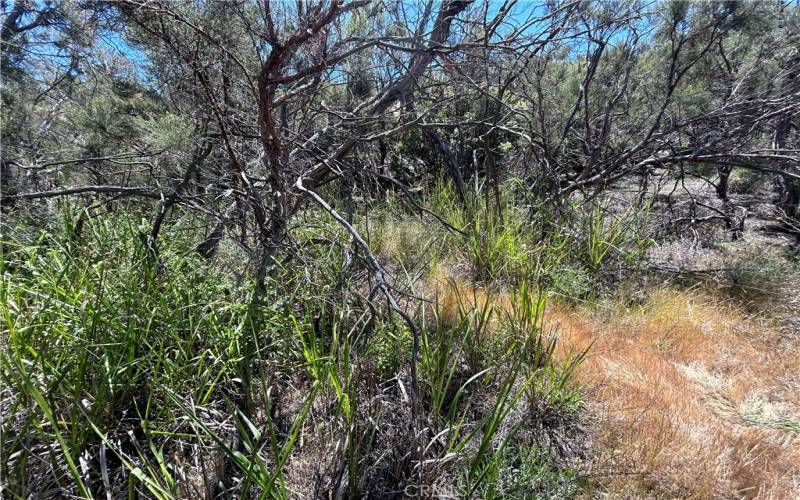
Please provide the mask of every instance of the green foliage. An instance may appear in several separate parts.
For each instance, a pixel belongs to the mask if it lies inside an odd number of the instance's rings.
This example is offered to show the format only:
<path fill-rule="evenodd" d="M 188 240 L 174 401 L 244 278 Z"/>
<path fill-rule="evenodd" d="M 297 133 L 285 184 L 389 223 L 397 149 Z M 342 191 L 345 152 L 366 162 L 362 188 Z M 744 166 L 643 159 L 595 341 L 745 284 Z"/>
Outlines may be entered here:
<path fill-rule="evenodd" d="M 487 481 L 487 487 L 483 489 L 481 498 L 506 498 L 538 500 L 550 499 L 555 500 L 574 498 L 578 496 L 583 486 L 583 481 L 576 467 L 566 467 L 554 465 L 552 454 L 548 449 L 535 447 L 516 447 L 505 452 L 503 456 L 498 460 L 493 481 Z"/>
<path fill-rule="evenodd" d="M 185 116 L 169 113 L 165 114 L 153 117 L 139 118 L 134 121 L 135 125 L 143 134 L 143 140 L 147 142 L 155 151 L 187 151 L 191 146 L 195 129 Z"/>
<path fill-rule="evenodd" d="M 784 282 L 790 271 L 790 265 L 780 253 L 775 251 L 766 251 L 761 248 L 751 247 L 740 253 L 725 270 L 725 276 L 732 286 L 751 296 L 768 296 L 782 292 Z"/>
<path fill-rule="evenodd" d="M 412 339 L 408 327 L 377 309 L 351 302 L 333 303 L 319 293 L 319 283 L 329 282 L 340 264 L 338 253 L 310 246 L 306 251 L 319 258 L 321 274 L 313 279 L 288 269 L 276 276 L 261 304 L 253 304 L 247 286 L 239 287 L 224 266 L 211 266 L 185 250 L 192 241 L 179 237 L 163 241 L 159 263 L 149 261 L 138 236 L 144 225 L 133 210 L 126 216 L 88 218 L 80 236 L 71 231 L 74 218 L 66 211 L 48 232 L 31 241 L 6 240 L 2 263 L 2 332 L 5 344 L 0 354 L 0 376 L 10 391 L 2 437 L 2 469 L 9 491 L 22 497 L 40 492 L 28 479 L 40 465 L 55 470 L 53 487 L 84 497 L 123 493 L 124 485 L 107 483 L 102 470 L 125 470 L 129 489 L 157 499 L 186 496 L 188 486 L 180 450 L 188 446 L 210 463 L 226 463 L 228 474 L 239 479 L 224 486 L 229 494 L 290 498 L 287 466 L 306 440 L 327 432 L 343 443 L 337 450 L 348 495 L 357 496 L 369 489 L 368 478 L 382 429 L 389 417 L 371 406 L 366 379 L 387 380 L 404 376 L 410 359 Z M 426 446 L 425 459 L 450 463 L 471 495 L 484 490 L 509 455 L 514 434 L 528 423 L 519 419 L 521 408 L 572 413 L 580 398 L 566 380 L 574 363 L 561 364 L 552 357 L 556 338 L 541 331 L 547 295 L 523 285 L 515 291 L 512 310 L 501 313 L 491 295 L 477 308 L 478 296 L 458 298 L 454 324 L 423 321 L 419 367 L 421 406 L 436 438 Z M 275 373 L 289 373 L 300 384 L 302 397 L 290 412 L 274 400 Z M 330 408 L 323 425 L 312 422 L 313 408 Z M 339 234 L 321 218 L 317 231 Z M 191 223 L 178 220 L 173 231 Z M 227 415 L 223 426 L 215 415 Z"/>
<path fill-rule="evenodd" d="M 499 279 L 506 276 L 520 276 L 525 274 L 533 247 L 528 243 L 526 227 L 522 217 L 522 211 L 508 205 L 504 207 L 502 221 L 494 211 L 481 201 L 473 218 L 468 227 L 468 251 L 478 278 Z"/>
<path fill-rule="evenodd" d="M 526 423 L 525 419 L 517 420 L 512 414 L 518 403 L 525 402 L 534 415 L 541 404 L 549 405 L 557 411 L 574 412 L 580 400 L 577 390 L 567 385 L 571 373 L 586 353 L 579 354 L 562 365 L 554 360 L 556 337 L 543 331 L 543 321 L 547 293 L 533 291 L 523 284 L 514 294 L 511 309 L 503 314 L 497 308 L 491 295 L 474 307 L 466 307 L 469 303 L 476 304 L 476 297 L 458 297 L 454 324 L 448 326 L 439 322 L 436 331 L 423 330 L 420 366 L 431 402 L 432 416 L 441 422 L 442 434 L 447 443 L 438 453 L 442 459 L 452 456 L 462 457 L 460 468 L 460 489 L 466 497 L 472 497 L 480 492 L 485 496 L 495 489 L 502 469 L 509 467 L 505 459 L 517 460 L 514 442 L 516 434 Z M 482 404 L 482 389 L 487 383 L 493 388 L 488 407 L 478 425 L 470 426 L 468 416 L 476 411 L 475 405 Z M 485 357 L 493 338 L 501 348 L 493 356 Z M 484 359 L 470 359 L 478 353 L 483 353 Z"/>
<path fill-rule="evenodd" d="M 755 194 L 759 187 L 762 186 L 765 180 L 765 176 L 761 173 L 750 169 L 740 168 L 733 168 L 730 174 L 728 188 L 731 193 L 744 194 Z"/>
<path fill-rule="evenodd" d="M 548 282 L 552 292 L 568 301 L 580 300 L 590 294 L 594 286 L 594 282 L 591 274 L 585 269 L 581 267 L 566 266 L 555 270 L 548 274 Z"/>
<path fill-rule="evenodd" d="M 17 435 L 4 429 L 2 447 L 4 477 L 20 479 L 8 483 L 9 490 L 25 496 L 25 466 L 31 461 L 40 460 L 30 442 L 47 446 L 56 441 L 61 452 L 50 455 L 57 479 L 66 469 L 83 497 L 95 488 L 100 478 L 84 469 L 97 470 L 101 463 L 86 464 L 78 476 L 74 464 L 86 454 L 96 457 L 98 446 L 106 446 L 155 497 L 168 498 L 177 495 L 176 485 L 159 451 L 178 431 L 181 419 L 193 416 L 184 410 L 216 402 L 236 381 L 249 379 L 247 362 L 269 335 L 256 325 L 286 326 L 286 316 L 278 310 L 256 310 L 230 300 L 230 281 L 209 269 L 195 257 L 179 255 L 179 247 L 165 247 L 159 269 L 143 259 L 134 225 L 124 219 L 92 221 L 85 229 L 86 241 L 79 245 L 56 235 L 45 234 L 32 246 L 6 240 L 3 258 L 2 304 L 4 347 L 0 355 L 3 382 L 14 394 L 7 410 L 9 415 L 16 415 Z M 66 491 L 73 490 L 68 481 L 58 480 Z"/>
<path fill-rule="evenodd" d="M 85 134 L 85 138 L 83 146 L 88 156 L 100 156 L 107 153 L 116 154 L 125 151 L 118 149 L 130 147 L 143 133 L 139 125 L 146 122 L 161 111 L 157 100 L 143 91 L 133 88 L 126 82 L 103 82 L 107 88 L 106 92 L 90 98 L 85 107 L 77 113 L 76 123 Z M 118 148 L 112 151 L 114 145 Z"/>
<path fill-rule="evenodd" d="M 617 213 L 610 210 L 610 206 L 595 202 L 580 215 L 580 246 L 579 250 L 583 264 L 591 273 L 596 275 L 612 265 L 627 264 L 638 269 L 645 259 L 648 248 L 652 245 L 653 241 L 646 232 L 649 218 L 649 207 L 639 208 L 631 207 Z"/>
<path fill-rule="evenodd" d="M 452 226 L 461 229 L 467 224 L 467 216 L 463 206 L 459 198 L 455 187 L 450 179 L 444 180 L 439 179 L 425 194 L 424 205 L 431 210 L 443 217 L 446 222 Z"/>
<path fill-rule="evenodd" d="M 598 272 L 609 255 L 610 251 L 622 242 L 625 230 L 623 217 L 615 217 L 609 222 L 602 207 L 598 204 L 594 204 L 584 219 L 584 257 L 587 265 L 592 272 Z"/>
<path fill-rule="evenodd" d="M 466 386 L 487 372 L 486 365 L 491 365 L 497 359 L 483 359 L 476 347 L 482 345 L 481 353 L 487 353 L 486 341 L 490 339 L 489 325 L 495 313 L 493 304 L 488 301 L 477 307 L 469 307 L 468 299 L 457 296 L 456 325 L 447 325 L 441 322 L 441 314 L 436 310 L 437 328 L 432 331 L 427 327 L 422 330 L 420 361 L 420 370 L 427 384 L 427 389 L 431 402 L 433 415 L 446 414 L 449 422 L 454 423 L 461 395 Z"/>
<path fill-rule="evenodd" d="M 396 374 L 408 360 L 408 356 L 410 352 L 413 339 L 407 327 L 399 325 L 385 325 L 380 322 L 368 343 L 366 354 L 373 360 L 378 376 L 384 379 L 388 379 Z"/>
<path fill-rule="evenodd" d="M 451 181 L 438 182 L 432 189 L 425 201 L 430 210 L 442 216 L 447 223 L 463 232 L 463 243 L 455 241 L 464 251 L 466 257 L 472 265 L 473 274 L 477 279 L 491 281 L 516 280 L 532 276 L 540 259 L 539 255 L 546 247 L 537 247 L 532 238 L 536 228 L 525 217 L 525 211 L 512 201 L 513 189 L 503 190 L 505 194 L 498 208 L 484 197 L 469 195 L 469 208 L 464 208 Z"/>
<path fill-rule="evenodd" d="M 575 369 L 583 362 L 588 350 L 571 354 L 561 361 L 556 360 L 555 353 L 558 339 L 557 330 L 545 331 L 543 321 L 546 311 L 548 295 L 544 289 L 533 290 L 523 282 L 512 294 L 511 311 L 507 314 L 506 319 L 511 337 L 523 340 L 523 350 L 526 355 L 525 369 L 531 382 L 526 388 L 530 405 L 543 403 L 564 412 L 573 412 L 577 410 L 581 400 L 579 391 L 571 383 L 571 376 Z"/>

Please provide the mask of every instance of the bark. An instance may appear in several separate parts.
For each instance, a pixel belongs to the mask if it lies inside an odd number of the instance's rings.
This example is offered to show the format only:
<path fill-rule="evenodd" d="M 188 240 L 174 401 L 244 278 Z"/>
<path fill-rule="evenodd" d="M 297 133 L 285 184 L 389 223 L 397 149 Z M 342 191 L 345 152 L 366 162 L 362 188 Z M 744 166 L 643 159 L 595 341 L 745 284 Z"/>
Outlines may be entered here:
<path fill-rule="evenodd" d="M 463 204 L 466 206 L 466 189 L 463 177 L 461 165 L 458 159 L 446 140 L 436 131 L 431 128 L 425 128 L 425 132 L 435 143 L 439 151 L 444 158 L 448 166 L 448 171 L 454 182 L 458 191 L 459 196 Z"/>
<path fill-rule="evenodd" d="M 784 175 L 778 175 L 776 179 L 776 185 L 778 193 L 776 205 L 787 217 L 793 219 L 798 216 L 798 207 L 800 207 L 800 180 Z M 786 149 L 790 130 L 792 129 L 791 115 L 782 117 L 777 126 L 774 136 L 774 149 L 779 150 Z"/>
<path fill-rule="evenodd" d="M 717 171 L 719 177 L 718 182 L 715 187 L 717 196 L 722 200 L 728 200 L 728 194 L 729 178 L 733 167 L 723 165 L 718 167 Z"/>
<path fill-rule="evenodd" d="M 55 197 L 87 193 L 102 193 L 122 195 L 137 196 L 156 199 L 161 198 L 161 193 L 148 187 L 134 187 L 99 185 L 90 185 L 88 186 L 80 186 L 67 188 L 58 190 L 33 192 L 29 193 L 21 193 L 5 197 L 3 198 L 8 200 L 33 199 L 38 199 Z"/>
<path fill-rule="evenodd" d="M 230 204 L 220 219 L 218 220 L 209 234 L 194 250 L 205 258 L 210 260 L 216 253 L 220 243 L 225 234 L 225 231 L 232 222 L 232 218 L 238 208 L 235 202 Z"/>
<path fill-rule="evenodd" d="M 778 201 L 777 206 L 791 219 L 795 219 L 798 215 L 798 208 L 800 204 L 800 180 L 785 175 L 777 182 L 778 192 Z M 786 64 L 784 75 L 780 82 L 781 96 L 788 96 L 800 90 L 800 50 L 796 49 L 793 56 Z M 773 149 L 780 151 L 787 149 L 790 133 L 797 124 L 792 122 L 797 113 L 796 106 L 794 110 L 790 108 L 779 116 L 775 130 L 773 142 Z"/>

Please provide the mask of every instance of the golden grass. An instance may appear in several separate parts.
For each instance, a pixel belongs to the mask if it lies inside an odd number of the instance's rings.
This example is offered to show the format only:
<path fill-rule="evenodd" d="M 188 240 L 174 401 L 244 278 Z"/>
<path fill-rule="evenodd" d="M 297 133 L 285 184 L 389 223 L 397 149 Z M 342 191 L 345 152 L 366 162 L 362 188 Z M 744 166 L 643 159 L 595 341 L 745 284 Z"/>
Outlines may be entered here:
<path fill-rule="evenodd" d="M 595 444 L 598 454 L 595 466 L 598 475 L 610 474 L 605 481 L 612 490 L 632 495 L 657 494 L 691 498 L 728 497 L 765 498 L 797 498 L 800 493 L 800 393 L 800 376 L 797 345 L 785 342 L 763 326 L 742 316 L 740 311 L 695 294 L 667 291 L 654 294 L 645 306 L 634 310 L 613 312 L 601 318 L 556 309 L 551 319 L 561 322 L 562 348 L 582 348 L 595 342 L 589 356 L 576 375 L 589 390 L 588 397 L 600 419 Z"/>
<path fill-rule="evenodd" d="M 586 390 L 586 401 L 597 422 L 593 438 L 592 483 L 614 497 L 701 498 L 753 498 L 776 499 L 800 498 L 800 382 L 799 341 L 783 339 L 763 325 L 744 316 L 741 311 L 697 293 L 664 291 L 653 294 L 643 307 L 599 313 L 553 305 L 548 310 L 546 322 L 560 326 L 560 356 L 578 352 L 593 344 L 588 356 L 575 375 Z M 479 305 L 490 299 L 486 293 L 463 285 L 439 282 L 428 289 L 435 292 L 443 316 L 452 317 L 456 311 L 457 295 Z M 508 309 L 508 297 L 499 294 L 491 298 L 500 309 Z"/>

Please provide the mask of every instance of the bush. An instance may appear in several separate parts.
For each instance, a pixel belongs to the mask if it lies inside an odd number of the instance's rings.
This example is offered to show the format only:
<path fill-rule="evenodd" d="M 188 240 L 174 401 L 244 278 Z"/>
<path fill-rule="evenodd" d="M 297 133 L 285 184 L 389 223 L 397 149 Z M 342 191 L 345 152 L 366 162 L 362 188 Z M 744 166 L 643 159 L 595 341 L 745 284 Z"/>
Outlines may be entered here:
<path fill-rule="evenodd" d="M 6 241 L 9 251 L 3 255 L 2 307 L 5 344 L 0 357 L 3 382 L 13 395 L 5 409 L 7 416 L 14 415 L 15 429 L 5 429 L 2 445 L 3 469 L 10 490 L 25 495 L 28 481 L 36 475 L 36 467 L 26 470 L 26 463 L 50 463 L 64 485 L 70 477 L 72 485 L 63 490 L 90 497 L 98 477 L 78 470 L 76 463 L 97 455 L 100 445 L 110 438 L 136 448 L 126 430 L 137 433 L 143 444 L 157 449 L 164 445 L 163 433 L 173 433 L 178 416 L 170 398 L 177 393 L 203 406 L 218 397 L 218 389 L 242 375 L 239 360 L 246 356 L 247 334 L 252 333 L 246 308 L 226 300 L 229 283 L 192 257 L 180 257 L 167 249 L 160 267 L 147 263 L 137 247 L 132 225 L 104 220 L 93 223 L 84 245 L 69 243 L 54 235 L 43 235 L 35 246 L 21 246 Z M 174 479 L 154 462 L 120 454 L 118 459 L 129 465 L 128 469 L 155 467 L 147 489 L 156 497 L 174 491 Z M 104 463 L 84 462 L 84 466 L 96 469 Z M 16 432 L 23 440 L 10 437 Z"/>
<path fill-rule="evenodd" d="M 728 183 L 728 188 L 731 193 L 744 194 L 754 194 L 763 183 L 765 179 L 765 177 L 762 173 L 748 169 L 736 167 L 731 172 Z"/>
<path fill-rule="evenodd" d="M 735 257 L 733 261 L 725 270 L 725 276 L 730 285 L 752 295 L 773 295 L 782 292 L 782 288 L 787 276 L 791 271 L 791 264 L 778 252 L 752 247 L 744 250 L 742 254 Z"/>
<path fill-rule="evenodd" d="M 408 361 L 408 354 L 411 350 L 412 340 L 411 332 L 403 325 L 398 324 L 385 326 L 379 322 L 368 343 L 366 354 L 371 358 L 375 366 L 377 375 L 382 379 L 389 379 L 402 369 L 403 365 Z"/>
<path fill-rule="evenodd" d="M 556 294 L 568 300 L 578 300 L 587 297 L 591 292 L 595 284 L 592 275 L 585 269 L 581 267 L 564 267 L 549 273 L 547 278 L 550 290 Z"/>
<path fill-rule="evenodd" d="M 180 222 L 165 229 L 158 262 L 150 261 L 139 238 L 140 223 L 133 216 L 88 219 L 82 239 L 56 230 L 30 242 L 6 241 L 0 267 L 3 346 L 0 350 L 0 374 L 5 388 L 0 460 L 5 492 L 18 497 L 39 497 L 49 490 L 80 497 L 136 495 L 162 499 L 181 497 L 286 497 L 299 490 L 306 496 L 328 496 L 344 487 L 348 497 L 402 490 L 405 485 L 446 481 L 451 489 L 463 485 L 469 496 L 485 490 L 500 459 L 516 462 L 517 449 L 506 445 L 541 420 L 529 418 L 544 405 L 551 411 L 573 412 L 581 397 L 568 380 L 580 357 L 562 364 L 554 358 L 555 337 L 542 331 L 545 294 L 521 286 L 513 296 L 513 307 L 503 315 L 490 295 L 482 308 L 473 308 L 465 297 L 450 325 L 421 323 L 418 371 L 420 393 L 413 393 L 409 366 L 414 338 L 409 327 L 376 300 L 367 304 L 346 282 L 337 297 L 325 292 L 337 273 L 338 252 L 309 244 L 298 258 L 314 257 L 317 273 L 307 273 L 303 266 L 277 271 L 261 300 L 253 301 L 251 278 L 233 276 L 222 266 L 210 266 L 189 251 L 193 242 L 165 231 L 181 227 Z M 412 454 L 416 443 L 424 448 L 421 467 Z M 317 231 L 336 232 L 321 220 Z M 413 411 L 408 394 L 419 398 Z M 365 284 L 352 278 L 355 291 Z M 313 485 L 310 477 L 324 478 Z"/>
<path fill-rule="evenodd" d="M 534 499 L 567 499 L 577 497 L 581 490 L 582 482 L 576 467 L 561 467 L 553 464 L 553 458 L 549 449 L 532 447 L 527 449 L 521 449 L 510 455 L 517 460 L 510 463 L 507 459 L 499 464 L 498 477 L 496 493 L 505 498 Z"/>

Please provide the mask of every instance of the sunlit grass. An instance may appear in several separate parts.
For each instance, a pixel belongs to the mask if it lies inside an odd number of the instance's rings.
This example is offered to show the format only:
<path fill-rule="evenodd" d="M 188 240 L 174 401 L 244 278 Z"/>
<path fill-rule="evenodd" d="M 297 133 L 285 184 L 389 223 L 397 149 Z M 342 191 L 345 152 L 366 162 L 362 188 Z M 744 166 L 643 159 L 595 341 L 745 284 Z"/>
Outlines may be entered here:
<path fill-rule="evenodd" d="M 457 305 L 408 306 L 423 328 L 419 367 L 421 415 L 410 410 L 410 335 L 405 325 L 378 304 L 368 304 L 355 292 L 363 284 L 350 277 L 343 285 L 349 296 L 329 293 L 343 257 L 332 241 L 348 242 L 340 230 L 324 218 L 317 220 L 318 232 L 299 231 L 305 255 L 319 260 L 315 275 L 289 265 L 276 270 L 266 294 L 254 303 L 250 277 L 230 274 L 224 261 L 211 266 L 191 252 L 190 232 L 162 243 L 158 262 L 147 256 L 138 240 L 139 225 L 130 217 L 100 217 L 87 220 L 80 235 L 67 234 L 56 228 L 32 241 L 6 240 L 2 263 L 3 348 L 0 354 L 3 384 L 2 474 L 6 493 L 34 497 L 50 490 L 81 497 L 209 497 L 222 496 L 290 498 L 295 492 L 344 491 L 355 497 L 374 488 L 377 457 L 400 453 L 387 470 L 398 470 L 395 488 L 447 480 L 472 494 L 491 491 L 504 483 L 510 458 L 536 445 L 516 437 L 531 434 L 529 412 L 538 412 L 541 403 L 573 415 L 581 398 L 569 380 L 574 366 L 554 361 L 555 336 L 543 330 L 544 298 L 538 288 L 521 286 L 508 306 L 498 307 L 489 294 L 479 310 L 464 296 Z M 467 242 L 452 234 L 444 246 L 438 231 L 399 241 L 392 226 L 373 227 L 374 242 L 393 245 L 382 253 L 387 262 L 397 262 L 397 277 L 412 282 L 438 266 L 439 260 L 470 251 Z M 508 262 L 510 246 L 503 244 L 498 262 Z M 323 483 L 312 483 L 313 474 L 325 474 Z M 427 309 L 441 319 L 431 324 Z M 416 245 L 423 241 L 432 242 L 425 250 Z M 387 384 L 400 392 L 386 393 Z M 530 467 L 550 467 L 532 461 Z"/>

